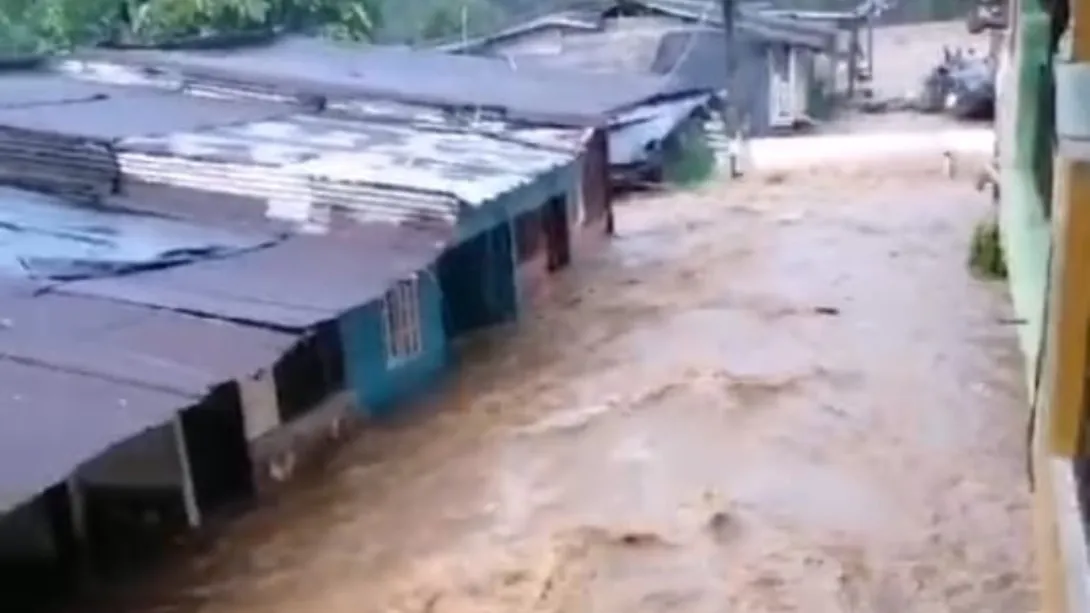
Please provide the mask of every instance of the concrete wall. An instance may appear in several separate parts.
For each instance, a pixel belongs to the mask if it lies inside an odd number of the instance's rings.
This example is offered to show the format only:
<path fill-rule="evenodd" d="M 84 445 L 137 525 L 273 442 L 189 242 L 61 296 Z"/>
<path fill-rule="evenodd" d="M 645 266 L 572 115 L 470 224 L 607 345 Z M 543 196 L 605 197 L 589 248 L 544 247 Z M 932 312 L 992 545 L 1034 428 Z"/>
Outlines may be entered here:
<path fill-rule="evenodd" d="M 736 104 L 741 116 L 742 124 L 748 127 L 748 135 L 756 137 L 771 134 L 769 110 L 770 90 L 770 76 L 768 64 L 769 46 L 754 43 L 740 45 L 742 49 L 736 68 Z"/>

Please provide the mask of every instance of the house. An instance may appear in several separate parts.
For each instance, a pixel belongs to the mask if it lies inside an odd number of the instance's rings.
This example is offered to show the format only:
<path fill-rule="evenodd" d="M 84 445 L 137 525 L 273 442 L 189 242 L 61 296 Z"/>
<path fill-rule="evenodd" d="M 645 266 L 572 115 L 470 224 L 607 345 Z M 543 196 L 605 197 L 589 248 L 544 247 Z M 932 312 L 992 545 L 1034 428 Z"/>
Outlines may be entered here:
<path fill-rule="evenodd" d="M 6 399 L 0 422 L 0 564 L 24 569 L 27 558 L 40 560 L 40 567 L 59 572 L 82 560 L 100 569 L 141 552 L 132 550 L 163 531 L 200 523 L 203 513 L 245 492 L 250 479 L 250 459 L 244 449 L 239 414 L 231 411 L 227 382 L 270 365 L 297 339 L 274 331 L 69 294 L 62 289 L 67 280 L 141 262 L 191 243 L 193 227 L 146 216 L 120 218 L 115 212 L 91 212 L 60 205 L 56 199 L 5 188 L 0 193 L 4 240 L 0 255 L 0 315 L 5 323 L 0 338 L 0 371 Z M 231 251 L 256 248 L 266 237 L 202 234 L 202 247 Z M 20 611 L 18 588 L 39 585 L 5 574 L 7 603 Z M 133 520 L 136 515 L 152 513 L 159 517 L 155 525 Z"/>
<path fill-rule="evenodd" d="M 438 262 L 438 280 L 443 293 L 447 326 L 453 337 L 477 327 L 515 319 L 524 303 L 532 301 L 549 273 L 567 265 L 572 257 L 571 225 L 600 224 L 600 217 L 587 221 L 578 166 L 582 134 L 570 131 L 467 130 L 435 125 L 360 120 L 358 115 L 347 119 L 330 114 L 298 114 L 270 120 L 201 130 L 122 139 L 113 146 L 126 179 L 145 185 L 235 195 L 263 200 L 259 213 L 319 234 L 327 231 L 329 217 L 337 215 L 359 224 L 387 224 L 441 233 L 450 247 Z M 250 173 L 248 182 L 221 174 L 224 168 Z"/>
<path fill-rule="evenodd" d="M 617 114 L 669 99 L 692 99 L 699 105 L 710 100 L 710 91 L 688 89 L 664 75 L 617 74 L 606 77 L 569 71 L 518 66 L 506 60 L 445 53 L 440 50 L 377 46 L 349 46 L 299 37 L 278 37 L 262 45 L 222 50 L 98 50 L 80 55 L 83 73 L 115 73 L 119 66 L 144 67 L 184 83 L 190 91 L 309 104 L 317 100 L 327 105 L 380 100 L 444 109 L 453 113 L 503 121 L 510 124 L 599 129 L 611 136 Z M 680 125 L 657 123 L 666 133 L 643 134 L 650 149 Z"/>
<path fill-rule="evenodd" d="M 227 224 L 217 228 L 137 211 L 139 203 L 115 197 L 92 204 L 11 188 L 0 188 L 0 319 L 0 374 L 10 399 L 0 417 L 0 479 L 0 567 L 9 559 L 39 558 L 65 568 L 86 558 L 99 569 L 140 555 L 139 548 L 181 528 L 199 526 L 208 515 L 277 485 L 360 419 L 381 413 L 430 385 L 446 366 L 447 348 L 435 263 L 442 246 L 434 234 L 355 222 L 321 236 L 261 232 Z M 155 516 L 154 526 L 140 518 Z"/>
<path fill-rule="evenodd" d="M 669 75 L 679 88 L 710 89 L 725 97 L 729 89 L 728 56 L 719 2 L 692 1 L 678 6 L 670 2 L 620 2 L 598 11 L 582 11 L 576 19 L 570 10 L 559 14 L 557 19 L 540 18 L 484 38 L 447 43 L 439 47 L 447 52 L 505 58 L 518 65 L 573 70 L 603 74 L 626 73 Z M 737 84 L 736 105 L 749 135 L 761 136 L 792 131 L 796 127 L 828 116 L 834 94 L 840 30 L 834 25 L 770 14 L 766 11 L 743 7 L 736 18 L 735 62 Z M 711 141 L 723 145 L 723 127 L 717 116 L 708 124 Z"/>
<path fill-rule="evenodd" d="M 289 231 L 328 234 L 333 217 L 354 224 L 375 224 L 438 233 L 449 248 L 435 267 L 445 305 L 441 312 L 452 337 L 480 326 L 515 319 L 521 306 L 537 296 L 547 273 L 569 264 L 575 234 L 604 234 L 611 230 L 608 195 L 602 182 L 584 172 L 594 155 L 585 150 L 594 139 L 590 129 L 525 126 L 438 113 L 434 109 L 392 104 L 340 103 L 319 112 L 284 104 L 183 95 L 164 87 L 122 87 L 95 83 L 103 89 L 90 99 L 67 102 L 65 116 L 42 113 L 43 103 L 0 109 L 0 175 L 27 187 L 93 194 L 120 191 L 158 212 L 215 223 L 279 224 Z M 142 119 L 135 122 L 119 122 L 114 118 L 128 114 Z M 214 114 L 223 108 L 225 121 L 217 122 Z"/>
<path fill-rule="evenodd" d="M 88 521 L 78 536 L 112 559 L 143 539 L 118 536 L 132 531 L 136 516 L 155 510 L 163 525 L 199 525 L 208 513 L 270 488 L 354 421 L 383 410 L 434 381 L 446 364 L 446 339 L 434 269 L 439 247 L 433 235 L 358 224 L 331 237 L 296 236 L 200 226 L 157 215 L 139 214 L 119 204 L 77 205 L 53 196 L 2 188 L 0 214 L 6 235 L 0 255 L 0 310 L 5 324 L 0 339 L 0 373 L 11 396 L 0 431 L 0 472 L 0 516 L 20 507 L 12 522 L 43 524 L 41 493 L 56 487 L 71 499 L 68 512 Z"/>

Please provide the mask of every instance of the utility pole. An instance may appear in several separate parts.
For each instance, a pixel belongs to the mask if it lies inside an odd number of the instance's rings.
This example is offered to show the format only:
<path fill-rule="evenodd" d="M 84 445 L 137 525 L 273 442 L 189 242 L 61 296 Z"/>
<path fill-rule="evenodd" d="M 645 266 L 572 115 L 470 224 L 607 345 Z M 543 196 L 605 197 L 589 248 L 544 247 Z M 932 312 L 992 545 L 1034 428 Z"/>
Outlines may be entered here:
<path fill-rule="evenodd" d="M 726 75 L 726 94 L 723 111 L 725 128 L 727 140 L 730 145 L 729 160 L 731 177 L 737 176 L 737 157 L 740 153 L 740 138 L 739 111 L 737 104 L 736 64 L 737 60 L 736 45 L 736 11 L 735 0 L 720 0 L 724 37 Z"/>

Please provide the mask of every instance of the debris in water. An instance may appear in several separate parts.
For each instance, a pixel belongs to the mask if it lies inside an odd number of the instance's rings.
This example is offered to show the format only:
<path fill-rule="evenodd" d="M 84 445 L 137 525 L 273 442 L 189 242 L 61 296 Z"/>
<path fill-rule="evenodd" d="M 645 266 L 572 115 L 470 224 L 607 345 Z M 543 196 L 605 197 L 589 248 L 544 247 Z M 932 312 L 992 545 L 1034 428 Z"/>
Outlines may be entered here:
<path fill-rule="evenodd" d="M 819 306 L 814 308 L 814 312 L 819 315 L 836 316 L 840 314 L 840 309 L 836 307 L 828 306 Z"/>
<path fill-rule="evenodd" d="M 624 532 L 617 539 L 618 542 L 627 546 L 644 547 L 649 546 L 666 544 L 666 541 L 658 534 L 651 532 Z"/>
<path fill-rule="evenodd" d="M 559 412 L 519 429 L 520 433 L 527 435 L 539 435 L 553 433 L 570 432 L 582 429 L 596 418 L 601 416 L 613 409 L 613 405 L 603 403 L 566 411 Z"/>
<path fill-rule="evenodd" d="M 803 212 L 799 211 L 794 211 L 781 214 L 777 217 L 777 222 L 783 225 L 787 225 L 796 223 L 802 220 L 804 216 Z"/>

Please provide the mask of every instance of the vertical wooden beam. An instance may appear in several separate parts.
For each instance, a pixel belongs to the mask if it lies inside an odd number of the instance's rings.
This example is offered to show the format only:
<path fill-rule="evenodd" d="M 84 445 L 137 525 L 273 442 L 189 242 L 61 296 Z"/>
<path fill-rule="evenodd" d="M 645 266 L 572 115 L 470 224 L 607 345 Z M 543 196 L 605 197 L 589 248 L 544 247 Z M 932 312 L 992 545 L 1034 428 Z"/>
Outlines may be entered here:
<path fill-rule="evenodd" d="M 1082 452 L 1082 435 L 1086 402 L 1087 345 L 1090 340 L 1090 167 L 1086 163 L 1057 159 L 1053 220 L 1055 254 L 1052 273 L 1054 297 L 1048 346 L 1051 356 L 1049 374 L 1051 391 L 1047 427 L 1048 453 L 1070 458 Z"/>
<path fill-rule="evenodd" d="M 79 546 L 86 547 L 89 542 L 85 500 L 82 488 L 80 485 L 78 475 L 74 473 L 64 482 L 69 501 L 73 534 Z"/>
<path fill-rule="evenodd" d="M 1068 611 L 1066 591 L 1067 585 L 1063 565 L 1063 556 L 1060 549 L 1059 532 L 1055 490 L 1053 486 L 1052 463 L 1047 454 L 1038 454 L 1034 462 L 1034 468 L 1036 488 L 1033 501 L 1035 549 L 1040 577 L 1040 595 L 1039 610 L 1043 613 L 1063 613 Z"/>
<path fill-rule="evenodd" d="M 1056 254 L 1052 275 L 1055 298 L 1053 315 L 1055 324 L 1050 332 L 1049 346 L 1053 356 L 1051 374 L 1052 389 L 1048 423 L 1049 451 L 1054 454 L 1070 458 L 1084 452 L 1083 434 L 1087 405 L 1088 346 L 1090 342 L 1090 162 L 1058 158 L 1055 169 L 1053 226 Z M 1090 0 L 1071 0 L 1072 62 L 1090 62 Z"/>
<path fill-rule="evenodd" d="M 1085 62 L 1090 61 L 1090 0 L 1070 0 L 1071 30 L 1073 45 L 1073 60 L 1077 62 Z"/>
<path fill-rule="evenodd" d="M 200 526 L 201 516 L 199 505 L 196 496 L 195 488 L 182 419 L 181 412 L 174 415 L 171 425 L 180 466 L 182 495 L 187 522 L 190 528 L 196 528 Z"/>

